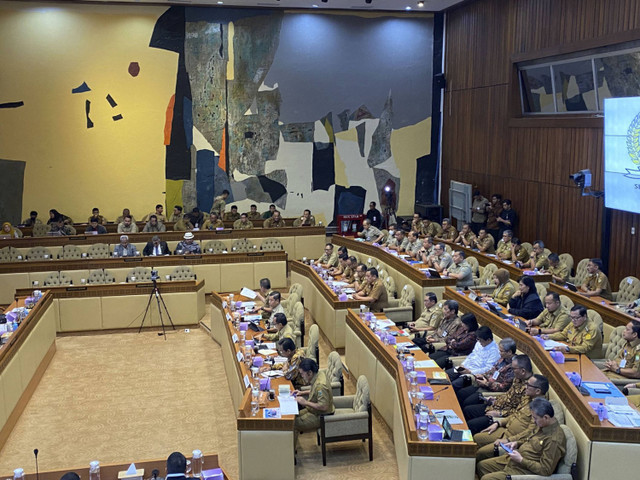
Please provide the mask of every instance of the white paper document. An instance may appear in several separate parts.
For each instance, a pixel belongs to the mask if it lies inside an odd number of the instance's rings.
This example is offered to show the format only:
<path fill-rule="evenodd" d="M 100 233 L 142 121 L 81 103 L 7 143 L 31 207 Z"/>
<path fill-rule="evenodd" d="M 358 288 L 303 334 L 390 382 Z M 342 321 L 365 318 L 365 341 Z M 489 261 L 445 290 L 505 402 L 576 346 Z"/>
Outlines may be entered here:
<path fill-rule="evenodd" d="M 414 366 L 417 368 L 438 368 L 438 366 L 436 362 L 432 360 L 422 360 L 414 362 Z"/>
<path fill-rule="evenodd" d="M 241 290 L 240 295 L 251 299 L 255 299 L 257 296 L 257 294 L 252 290 L 246 287 L 243 287 Z"/>
<path fill-rule="evenodd" d="M 257 351 L 262 355 L 268 356 L 269 355 L 273 355 L 277 353 L 277 351 L 276 350 L 268 349 L 261 349 Z"/>
<path fill-rule="evenodd" d="M 441 425 L 443 421 L 443 417 L 447 416 L 447 419 L 451 425 L 463 424 L 463 422 L 452 409 L 445 409 L 443 410 L 433 410 L 432 412 L 435 416 L 437 420 Z"/>
<path fill-rule="evenodd" d="M 388 328 L 396 325 L 394 321 L 387 319 L 380 319 L 376 321 L 377 327 L 381 329 Z"/>
<path fill-rule="evenodd" d="M 283 376 L 283 372 L 280 370 L 274 370 L 270 371 L 266 371 L 260 374 L 265 378 L 270 378 L 268 377 L 274 378 L 278 378 Z"/>
<path fill-rule="evenodd" d="M 298 408 L 298 404 L 295 397 L 291 396 L 283 396 L 279 395 L 278 400 L 280 404 L 280 410 L 282 415 L 297 415 L 299 412 Z"/>
<path fill-rule="evenodd" d="M 544 346 L 545 350 L 551 350 L 555 347 L 564 347 L 567 345 L 566 344 L 552 340 L 545 340 L 544 342 Z"/>

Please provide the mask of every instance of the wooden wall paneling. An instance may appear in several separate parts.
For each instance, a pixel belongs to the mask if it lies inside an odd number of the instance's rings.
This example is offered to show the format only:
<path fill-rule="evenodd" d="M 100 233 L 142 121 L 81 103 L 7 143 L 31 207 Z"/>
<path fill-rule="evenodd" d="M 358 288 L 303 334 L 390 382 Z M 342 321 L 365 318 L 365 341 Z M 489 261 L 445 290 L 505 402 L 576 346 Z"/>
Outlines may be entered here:
<path fill-rule="evenodd" d="M 628 275 L 632 275 L 640 278 L 640 230 L 640 216 L 632 213 L 612 210 L 611 233 L 611 240 L 612 248 L 615 244 L 615 252 L 620 252 L 611 255 L 608 275 L 611 281 L 613 290 L 617 291 L 619 282 Z M 635 235 L 631 234 L 631 227 L 635 228 Z"/>

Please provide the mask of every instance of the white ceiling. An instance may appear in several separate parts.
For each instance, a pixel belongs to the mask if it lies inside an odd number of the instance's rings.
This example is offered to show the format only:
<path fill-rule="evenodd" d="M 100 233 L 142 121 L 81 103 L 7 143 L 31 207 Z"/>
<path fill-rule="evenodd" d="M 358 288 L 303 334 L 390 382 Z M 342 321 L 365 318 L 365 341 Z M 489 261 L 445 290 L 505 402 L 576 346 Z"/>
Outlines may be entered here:
<path fill-rule="evenodd" d="M 378 11 L 406 11 L 407 7 L 411 7 L 411 12 L 434 12 L 441 11 L 467 0 L 424 0 L 424 7 L 418 7 L 418 0 L 371 0 L 370 4 L 363 0 L 320 0 L 203 0 L 116 0 L 116 2 L 135 3 L 190 5 L 217 5 L 231 7 L 263 7 L 296 9 L 309 8 L 320 10 L 325 9 L 365 10 Z M 109 2 L 114 3 L 113 0 L 84 0 L 90 2 L 102 3 Z"/>

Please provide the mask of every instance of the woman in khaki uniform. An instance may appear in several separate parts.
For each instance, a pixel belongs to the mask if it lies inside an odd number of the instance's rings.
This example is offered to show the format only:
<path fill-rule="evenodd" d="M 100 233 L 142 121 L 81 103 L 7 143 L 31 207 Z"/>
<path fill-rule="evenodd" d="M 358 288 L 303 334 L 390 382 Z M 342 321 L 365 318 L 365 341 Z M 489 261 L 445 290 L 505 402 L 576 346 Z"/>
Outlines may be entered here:
<path fill-rule="evenodd" d="M 484 301 L 492 300 L 503 306 L 507 306 L 509 301 L 515 292 L 516 289 L 510 281 L 509 276 L 509 272 L 505 269 L 500 268 L 495 271 L 493 277 L 496 287 L 491 296 L 483 296 Z"/>

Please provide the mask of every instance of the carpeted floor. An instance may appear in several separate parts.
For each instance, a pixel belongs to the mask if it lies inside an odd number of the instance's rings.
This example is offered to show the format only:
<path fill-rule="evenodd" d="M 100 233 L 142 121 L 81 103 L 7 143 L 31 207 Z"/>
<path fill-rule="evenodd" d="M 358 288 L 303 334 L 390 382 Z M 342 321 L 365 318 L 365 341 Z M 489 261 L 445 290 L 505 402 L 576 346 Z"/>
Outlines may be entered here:
<path fill-rule="evenodd" d="M 232 478 L 238 479 L 235 419 L 219 347 L 209 336 L 204 328 L 182 331 L 168 333 L 166 342 L 154 332 L 86 335 L 58 337 L 56 354 L 32 398 L 0 454 L 0 474 L 8 473 L 18 466 L 33 471 L 33 448 L 39 448 L 39 470 L 54 470 L 86 465 L 95 458 L 105 463 L 126 463 L 136 459 L 164 458 L 175 449 L 187 454 L 196 448 L 218 454 L 221 464 Z M 315 435 L 305 434 L 300 437 L 296 475 L 308 479 L 350 478 L 355 479 L 383 478 L 392 480 L 398 477 L 391 433 L 376 413 L 374 420 L 374 461 L 369 463 L 366 444 L 358 441 L 328 445 L 328 467 L 322 467 L 320 447 L 316 445 Z M 321 365 L 325 365 L 329 350 L 327 342 L 320 338 Z M 353 379 L 346 378 L 346 394 L 354 391 Z M 307 324 L 312 321 L 307 313 Z"/>

